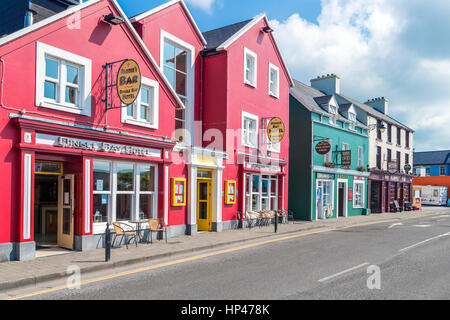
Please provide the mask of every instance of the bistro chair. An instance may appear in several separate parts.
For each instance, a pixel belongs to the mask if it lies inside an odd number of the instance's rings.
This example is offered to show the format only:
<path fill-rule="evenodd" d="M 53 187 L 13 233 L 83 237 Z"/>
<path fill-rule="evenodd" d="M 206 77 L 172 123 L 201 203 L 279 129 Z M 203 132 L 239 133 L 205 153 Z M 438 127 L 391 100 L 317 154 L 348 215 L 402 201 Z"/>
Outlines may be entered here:
<path fill-rule="evenodd" d="M 128 245 L 131 241 L 133 238 L 134 240 L 137 248 L 136 230 L 131 226 L 127 224 L 119 222 L 113 222 L 113 224 L 115 232 L 115 236 L 113 240 L 112 247 L 114 247 L 115 239 L 116 241 L 117 236 L 122 236 L 118 246 L 120 246 L 124 238 L 125 238 L 126 249 L 127 248 L 128 250 Z"/>
<path fill-rule="evenodd" d="M 247 212 L 247 214 L 248 228 L 250 229 L 255 226 L 259 226 L 260 225 L 260 221 L 262 220 L 260 216 L 255 212 Z"/>
<path fill-rule="evenodd" d="M 158 219 L 150 219 L 149 222 L 149 233 L 150 243 L 152 243 L 152 232 L 163 232 L 165 233 L 165 237 L 166 243 L 167 245 L 167 228 L 163 226 L 162 219 L 156 218 Z"/>

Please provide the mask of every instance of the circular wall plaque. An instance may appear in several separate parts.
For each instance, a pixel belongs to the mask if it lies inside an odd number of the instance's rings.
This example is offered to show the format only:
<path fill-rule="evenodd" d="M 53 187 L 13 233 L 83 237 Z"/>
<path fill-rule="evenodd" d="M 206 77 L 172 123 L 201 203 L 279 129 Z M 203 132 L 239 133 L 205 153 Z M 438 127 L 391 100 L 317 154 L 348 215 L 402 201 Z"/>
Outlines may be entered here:
<path fill-rule="evenodd" d="M 141 84 L 141 72 L 138 64 L 133 60 L 127 60 L 122 63 L 119 69 L 117 75 L 117 91 L 119 98 L 124 105 L 129 105 L 133 103 L 137 98 L 140 90 Z"/>
<path fill-rule="evenodd" d="M 267 129 L 267 133 L 269 141 L 273 143 L 278 143 L 282 141 L 284 137 L 285 133 L 285 127 L 284 123 L 281 118 L 275 117 L 269 122 Z"/>
<path fill-rule="evenodd" d="M 331 146 L 329 142 L 325 141 L 322 141 L 318 143 L 315 148 L 317 153 L 323 155 L 327 154 L 331 150 Z"/>

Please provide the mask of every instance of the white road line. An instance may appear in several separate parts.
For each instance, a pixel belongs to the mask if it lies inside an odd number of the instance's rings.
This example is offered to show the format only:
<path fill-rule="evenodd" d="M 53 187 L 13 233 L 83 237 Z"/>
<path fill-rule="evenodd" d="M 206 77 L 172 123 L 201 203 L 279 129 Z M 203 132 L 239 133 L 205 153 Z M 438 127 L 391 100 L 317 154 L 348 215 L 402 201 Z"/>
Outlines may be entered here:
<path fill-rule="evenodd" d="M 357 269 L 370 264 L 367 262 L 362 264 L 351 268 L 335 274 L 318 280 L 318 282 L 323 282 L 328 280 L 346 273 Z"/>
<path fill-rule="evenodd" d="M 450 236 L 450 232 L 431 238 L 425 240 L 410 246 L 399 250 L 399 252 L 403 252 L 407 250 L 411 249 L 427 242 L 441 238 L 446 236 Z"/>
<path fill-rule="evenodd" d="M 413 227 L 431 227 L 431 225 L 413 225 Z"/>
<path fill-rule="evenodd" d="M 393 223 L 395 224 L 391 224 L 388 228 L 389 229 L 394 227 L 395 226 L 399 226 L 404 224 L 402 223 Z"/>

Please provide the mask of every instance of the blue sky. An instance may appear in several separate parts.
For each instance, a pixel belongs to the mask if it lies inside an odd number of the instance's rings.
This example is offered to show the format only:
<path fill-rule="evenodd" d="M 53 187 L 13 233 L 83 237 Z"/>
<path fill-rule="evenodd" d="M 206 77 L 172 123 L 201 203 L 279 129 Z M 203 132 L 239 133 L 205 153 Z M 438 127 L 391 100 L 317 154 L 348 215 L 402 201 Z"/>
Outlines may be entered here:
<path fill-rule="evenodd" d="M 261 13 L 266 13 L 274 30 L 274 34 L 292 77 L 309 85 L 310 80 L 320 75 L 334 73 L 341 77 L 341 93 L 363 102 L 375 97 L 385 97 L 389 99 L 389 115 L 415 130 L 414 145 L 416 151 L 441 150 L 450 149 L 450 43 L 443 38 L 450 34 L 450 0 L 277 0 L 184 0 L 202 32 L 251 18 Z M 132 16 L 163 4 L 166 0 L 118 0 L 128 16 Z"/>
<path fill-rule="evenodd" d="M 237 22 L 249 19 L 261 13 L 267 13 L 270 19 L 284 20 L 292 13 L 294 9 L 301 12 L 304 17 L 311 21 L 315 21 L 320 12 L 321 7 L 319 0 L 281 0 L 277 1 L 271 0 L 233 0 L 207 1 L 197 0 L 191 1 L 187 0 L 186 3 L 201 31 L 206 31 Z M 127 15 L 132 16 L 148 10 L 166 2 L 165 0 L 153 0 L 149 1 L 137 0 L 117 0 Z M 206 2 L 206 6 L 211 3 L 210 9 L 204 9 L 208 7 L 198 5 Z"/>

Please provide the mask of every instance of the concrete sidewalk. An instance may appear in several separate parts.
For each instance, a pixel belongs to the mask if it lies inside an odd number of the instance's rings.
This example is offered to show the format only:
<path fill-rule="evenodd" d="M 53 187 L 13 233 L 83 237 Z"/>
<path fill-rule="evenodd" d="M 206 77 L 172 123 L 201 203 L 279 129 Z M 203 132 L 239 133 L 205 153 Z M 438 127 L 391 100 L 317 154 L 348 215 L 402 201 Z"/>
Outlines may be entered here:
<path fill-rule="evenodd" d="M 38 258 L 28 261 L 16 261 L 0 263 L 0 291 L 22 287 L 67 277 L 67 268 L 74 265 L 78 266 L 82 273 L 86 273 L 125 266 L 171 256 L 215 248 L 274 236 L 273 225 L 260 228 L 230 230 L 219 233 L 211 232 L 202 232 L 194 236 L 183 236 L 169 239 L 168 245 L 163 241 L 155 241 L 151 244 L 140 244 L 136 248 L 133 243 L 128 250 L 124 247 L 111 249 L 111 262 L 104 262 L 105 253 L 104 248 L 86 252 L 74 252 L 70 251 L 66 254 Z M 278 235 L 324 229 L 336 229 L 353 226 L 391 221 L 396 222 L 404 220 L 444 214 L 450 214 L 450 208 L 424 208 L 424 210 L 411 212 L 376 214 L 368 216 L 361 216 L 310 222 L 298 221 L 294 223 L 279 224 Z"/>

